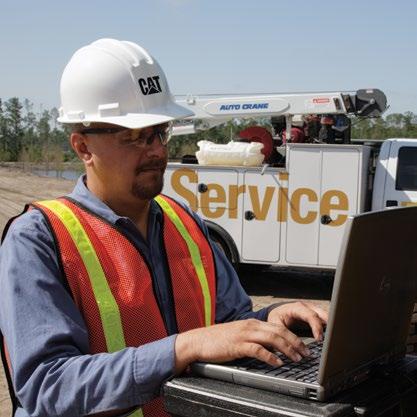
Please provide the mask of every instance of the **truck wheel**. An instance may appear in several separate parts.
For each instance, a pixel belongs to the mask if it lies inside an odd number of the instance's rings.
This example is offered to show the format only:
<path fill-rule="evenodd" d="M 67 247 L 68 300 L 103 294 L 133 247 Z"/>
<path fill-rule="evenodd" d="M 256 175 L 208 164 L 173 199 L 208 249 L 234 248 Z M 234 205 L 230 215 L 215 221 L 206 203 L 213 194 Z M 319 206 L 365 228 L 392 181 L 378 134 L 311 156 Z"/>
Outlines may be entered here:
<path fill-rule="evenodd" d="M 227 245 L 218 235 L 214 233 L 210 233 L 210 237 L 216 246 L 227 258 L 231 263 L 232 261 L 232 259 L 230 251 Z"/>
<path fill-rule="evenodd" d="M 239 256 L 234 242 L 228 233 L 219 226 L 212 222 L 206 221 L 211 241 L 215 244 L 226 257 L 230 262 L 233 266 L 236 271 L 239 265 Z"/>
<path fill-rule="evenodd" d="M 239 262 L 239 255 L 235 244 L 233 240 L 229 234 L 223 229 L 218 225 L 207 220 L 205 220 L 209 233 L 211 241 L 215 244 L 231 263 L 236 271 L 241 273 L 258 272 L 268 269 L 271 265 L 259 264 L 244 264 Z"/>
<path fill-rule="evenodd" d="M 216 234 L 210 232 L 210 237 L 212 241 L 220 250 L 226 257 L 232 265 L 235 270 L 237 271 L 239 267 L 239 263 L 237 263 L 233 257 L 230 249 L 225 241 L 220 237 Z"/>
<path fill-rule="evenodd" d="M 261 264 L 257 264 L 241 263 L 239 266 L 239 271 L 243 273 L 248 273 L 263 272 L 269 269 L 270 267 L 270 265 Z"/>

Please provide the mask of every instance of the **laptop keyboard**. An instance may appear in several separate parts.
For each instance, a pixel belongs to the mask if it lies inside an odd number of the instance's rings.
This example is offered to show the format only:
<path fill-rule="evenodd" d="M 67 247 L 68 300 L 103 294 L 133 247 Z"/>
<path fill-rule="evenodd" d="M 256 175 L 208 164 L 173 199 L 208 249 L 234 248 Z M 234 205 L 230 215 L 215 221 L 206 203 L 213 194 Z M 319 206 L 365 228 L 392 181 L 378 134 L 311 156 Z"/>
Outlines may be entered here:
<path fill-rule="evenodd" d="M 283 354 L 279 353 L 276 355 L 283 361 L 283 365 L 279 367 L 274 367 L 256 359 L 249 359 L 239 360 L 229 364 L 239 370 L 244 370 L 261 374 L 310 383 L 317 382 L 318 372 L 322 347 L 322 342 L 312 342 L 308 347 L 311 353 L 309 357 L 304 357 L 300 362 L 293 362 Z"/>

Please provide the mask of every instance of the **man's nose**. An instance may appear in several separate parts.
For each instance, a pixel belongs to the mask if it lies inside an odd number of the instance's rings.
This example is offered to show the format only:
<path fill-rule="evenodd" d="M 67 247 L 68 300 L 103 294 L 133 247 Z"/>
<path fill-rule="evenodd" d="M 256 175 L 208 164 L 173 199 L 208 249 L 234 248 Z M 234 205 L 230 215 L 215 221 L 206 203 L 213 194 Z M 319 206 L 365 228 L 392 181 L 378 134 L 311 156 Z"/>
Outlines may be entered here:
<path fill-rule="evenodd" d="M 167 153 L 167 146 L 162 144 L 162 143 L 158 134 L 155 134 L 151 136 L 153 137 L 148 139 L 147 144 L 145 149 L 149 157 L 150 155 L 165 156 Z"/>
<path fill-rule="evenodd" d="M 155 131 L 147 138 L 146 143 L 148 145 L 152 144 L 154 141 L 158 141 L 162 144 L 166 145 L 166 140 L 164 143 L 164 139 L 162 136 L 161 132 Z"/>

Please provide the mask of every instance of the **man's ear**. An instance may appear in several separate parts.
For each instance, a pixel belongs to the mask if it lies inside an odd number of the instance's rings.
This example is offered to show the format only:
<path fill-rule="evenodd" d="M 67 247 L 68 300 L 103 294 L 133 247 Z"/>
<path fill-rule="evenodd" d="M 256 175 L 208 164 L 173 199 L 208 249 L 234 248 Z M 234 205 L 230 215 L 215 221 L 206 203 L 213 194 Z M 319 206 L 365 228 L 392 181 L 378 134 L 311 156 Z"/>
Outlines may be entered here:
<path fill-rule="evenodd" d="M 89 167 L 92 163 L 92 153 L 89 151 L 88 140 L 86 136 L 80 133 L 75 132 L 71 134 L 70 139 L 71 145 L 73 149 L 81 160 Z"/>

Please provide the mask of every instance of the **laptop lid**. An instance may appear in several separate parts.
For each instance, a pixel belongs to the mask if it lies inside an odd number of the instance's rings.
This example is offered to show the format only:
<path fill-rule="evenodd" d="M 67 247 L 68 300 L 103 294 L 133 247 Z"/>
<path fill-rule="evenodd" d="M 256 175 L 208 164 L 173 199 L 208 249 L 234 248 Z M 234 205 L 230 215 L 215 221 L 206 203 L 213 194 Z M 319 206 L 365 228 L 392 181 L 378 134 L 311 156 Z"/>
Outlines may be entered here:
<path fill-rule="evenodd" d="M 404 352 L 414 303 L 417 298 L 417 206 L 366 213 L 348 218 L 338 262 L 332 296 L 332 301 L 318 380 L 323 385 L 334 384 L 346 379 L 346 376 L 363 368 L 368 369 L 370 364 L 384 360 Z"/>

